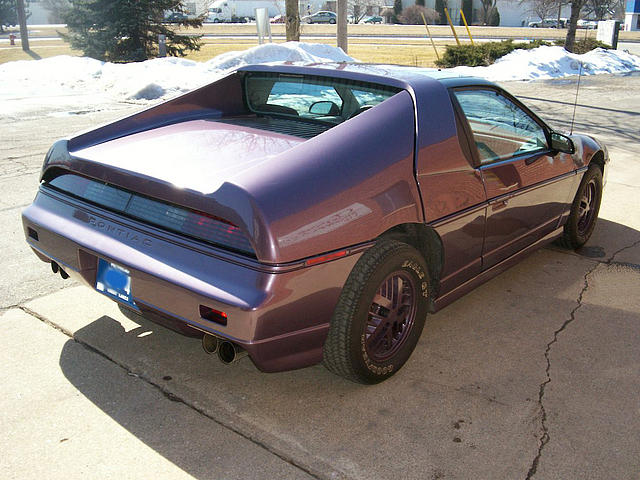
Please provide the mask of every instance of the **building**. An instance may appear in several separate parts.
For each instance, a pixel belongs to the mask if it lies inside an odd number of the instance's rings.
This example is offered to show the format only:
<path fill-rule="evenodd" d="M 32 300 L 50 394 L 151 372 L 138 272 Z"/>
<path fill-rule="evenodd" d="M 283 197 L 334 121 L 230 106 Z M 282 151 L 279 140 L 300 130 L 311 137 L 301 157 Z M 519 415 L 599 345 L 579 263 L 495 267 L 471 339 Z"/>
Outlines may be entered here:
<path fill-rule="evenodd" d="M 626 5 L 625 17 L 624 28 L 625 31 L 640 30 L 640 0 L 627 0 Z"/>

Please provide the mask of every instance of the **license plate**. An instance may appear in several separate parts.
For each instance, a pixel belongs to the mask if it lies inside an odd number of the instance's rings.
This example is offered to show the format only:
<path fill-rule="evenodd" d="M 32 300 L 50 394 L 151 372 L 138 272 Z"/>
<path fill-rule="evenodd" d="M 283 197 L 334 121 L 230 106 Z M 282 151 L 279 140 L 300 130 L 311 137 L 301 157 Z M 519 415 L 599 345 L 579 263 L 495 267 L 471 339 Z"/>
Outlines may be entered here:
<path fill-rule="evenodd" d="M 131 280 L 130 273 L 127 269 L 99 258 L 96 280 L 96 290 L 108 296 L 133 307 L 137 310 L 137 307 L 134 302 L 131 295 Z"/>

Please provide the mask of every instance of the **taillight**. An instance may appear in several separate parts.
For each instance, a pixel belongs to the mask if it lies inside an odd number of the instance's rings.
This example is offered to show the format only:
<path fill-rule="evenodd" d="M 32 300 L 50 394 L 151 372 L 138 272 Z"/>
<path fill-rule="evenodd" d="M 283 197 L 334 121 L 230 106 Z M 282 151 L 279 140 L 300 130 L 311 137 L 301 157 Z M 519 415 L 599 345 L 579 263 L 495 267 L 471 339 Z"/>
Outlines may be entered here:
<path fill-rule="evenodd" d="M 123 214 L 161 228 L 249 255 L 256 256 L 248 239 L 239 227 L 226 220 L 197 211 L 170 204 L 136 194 L 115 186 L 98 182 L 78 175 L 64 174 L 51 180 L 48 185 L 86 201 L 115 212 Z"/>
<path fill-rule="evenodd" d="M 199 308 L 200 317 L 206 320 L 212 321 L 219 324 L 226 326 L 227 324 L 227 313 L 202 305 L 200 305 Z"/>

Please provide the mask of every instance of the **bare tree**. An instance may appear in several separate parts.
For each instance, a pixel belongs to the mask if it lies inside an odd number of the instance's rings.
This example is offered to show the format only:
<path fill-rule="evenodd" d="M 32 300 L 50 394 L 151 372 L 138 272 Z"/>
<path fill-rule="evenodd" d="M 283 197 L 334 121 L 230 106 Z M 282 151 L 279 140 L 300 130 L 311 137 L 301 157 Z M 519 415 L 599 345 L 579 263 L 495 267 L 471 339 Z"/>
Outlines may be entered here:
<path fill-rule="evenodd" d="M 558 9 L 559 1 L 557 0 L 520 0 L 519 5 L 527 8 L 527 11 L 532 13 L 536 15 L 541 20 L 548 18 L 550 18 L 552 14 L 555 14 Z"/>
<path fill-rule="evenodd" d="M 482 18 L 481 20 L 484 25 L 490 24 L 490 20 L 491 14 L 496 6 L 496 0 L 481 0 L 482 13 L 481 11 Z"/>
<path fill-rule="evenodd" d="M 567 51 L 572 52 L 574 48 L 576 32 L 577 28 L 577 22 L 579 18 L 582 9 L 586 2 L 586 0 L 571 0 L 570 4 L 571 6 L 571 11 L 565 43 L 564 47 Z"/>
<path fill-rule="evenodd" d="M 379 7 L 380 10 L 385 5 L 384 0 L 348 0 L 347 5 L 347 10 L 353 24 L 357 24 L 366 16 L 371 13 L 370 10 L 374 7 Z"/>
<path fill-rule="evenodd" d="M 596 20 L 602 20 L 610 16 L 614 16 L 616 11 L 619 7 L 621 2 L 620 0 L 587 0 L 583 8 L 583 12 L 588 15 L 596 18 Z"/>
<path fill-rule="evenodd" d="M 429 24 L 434 24 L 440 17 L 436 10 L 424 7 L 416 4 L 406 8 L 402 12 L 399 19 L 403 24 L 416 25 L 423 25 L 422 13 Z"/>
<path fill-rule="evenodd" d="M 285 28 L 286 32 L 286 41 L 299 41 L 300 37 L 300 29 L 299 6 L 298 0 L 285 0 L 286 18 Z"/>

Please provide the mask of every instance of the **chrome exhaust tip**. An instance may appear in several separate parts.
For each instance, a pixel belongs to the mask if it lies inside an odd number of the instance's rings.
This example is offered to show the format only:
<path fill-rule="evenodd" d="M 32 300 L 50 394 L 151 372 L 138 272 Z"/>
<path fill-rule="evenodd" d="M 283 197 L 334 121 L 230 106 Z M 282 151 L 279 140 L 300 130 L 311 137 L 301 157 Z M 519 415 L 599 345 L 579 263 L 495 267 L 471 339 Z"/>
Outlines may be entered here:
<path fill-rule="evenodd" d="M 204 350 L 207 354 L 216 354 L 218 351 L 220 342 L 218 338 L 212 335 L 208 334 L 204 334 L 202 338 L 202 346 Z"/>
<path fill-rule="evenodd" d="M 218 345 L 218 349 L 217 353 L 219 358 L 221 362 L 228 365 L 235 362 L 240 359 L 248 355 L 248 352 L 241 347 L 231 342 L 227 341 L 221 341 Z"/>

